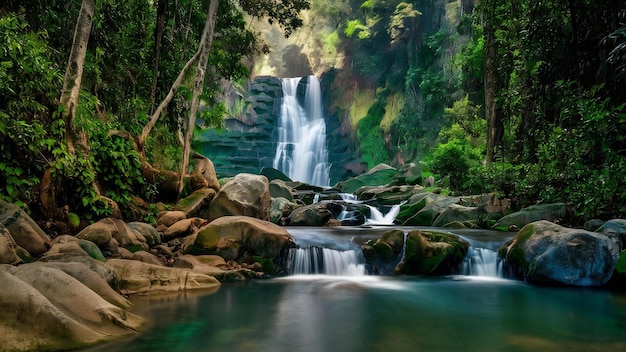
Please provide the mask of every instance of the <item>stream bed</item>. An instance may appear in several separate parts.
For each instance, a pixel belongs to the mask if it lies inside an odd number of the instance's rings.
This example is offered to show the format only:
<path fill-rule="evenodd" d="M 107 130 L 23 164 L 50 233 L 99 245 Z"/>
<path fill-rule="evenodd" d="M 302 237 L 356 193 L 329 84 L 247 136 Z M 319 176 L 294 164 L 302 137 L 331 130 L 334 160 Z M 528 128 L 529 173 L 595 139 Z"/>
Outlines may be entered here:
<path fill-rule="evenodd" d="M 374 275 L 297 275 L 239 283 L 226 283 L 214 293 L 190 293 L 175 297 L 135 297 L 134 312 L 146 318 L 151 324 L 146 331 L 131 338 L 82 351 L 208 352 L 212 351 L 253 352 L 299 351 L 303 352 L 362 351 L 400 352 L 405 351 L 604 351 L 626 351 L 626 293 L 602 289 L 563 287 L 540 287 L 496 276 L 456 275 L 434 278 Z M 347 250 L 369 238 L 377 236 L 387 229 L 325 229 L 289 228 L 297 243 Z M 493 251 L 510 236 L 494 232 L 464 231 L 461 235 L 482 251 Z M 480 272 L 496 273 L 495 269 Z"/>

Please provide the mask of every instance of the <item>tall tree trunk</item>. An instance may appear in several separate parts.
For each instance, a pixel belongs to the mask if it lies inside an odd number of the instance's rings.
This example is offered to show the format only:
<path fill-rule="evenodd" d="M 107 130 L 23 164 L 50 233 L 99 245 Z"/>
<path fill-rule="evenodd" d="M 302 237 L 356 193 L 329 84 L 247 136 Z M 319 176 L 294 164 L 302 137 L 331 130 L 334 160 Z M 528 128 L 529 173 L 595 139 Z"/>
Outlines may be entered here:
<path fill-rule="evenodd" d="M 502 118 L 498 112 L 496 101 L 497 93 L 499 87 L 498 66 L 498 49 L 495 34 L 494 21 L 495 13 L 494 5 L 490 4 L 485 7 L 488 11 L 484 16 L 484 35 L 485 39 L 484 48 L 484 72 L 485 106 L 485 115 L 487 123 L 487 149 L 486 162 L 491 163 L 495 158 L 496 147 L 501 141 L 503 134 L 503 125 Z"/>
<path fill-rule="evenodd" d="M 85 152 L 87 151 L 87 145 L 85 137 L 80 137 L 76 130 L 74 123 L 76 108 L 78 103 L 84 66 L 88 43 L 92 25 L 95 8 L 95 0 L 83 0 L 75 29 L 73 42 L 65 73 L 63 86 L 60 99 L 60 104 L 63 108 L 62 117 L 64 121 L 66 130 L 66 140 L 70 153 L 75 154 L 75 149 L 77 146 Z"/>
<path fill-rule="evenodd" d="M 197 113 L 199 107 L 200 95 L 202 94 L 210 50 L 211 50 L 215 27 L 216 17 L 219 0 L 211 0 L 208 11 L 207 17 L 201 38 L 200 51 L 194 84 L 192 100 L 184 138 L 183 151 L 183 159 L 180 176 L 179 187 L 179 194 L 183 192 L 183 179 L 186 175 L 189 162 L 190 151 Z"/>
<path fill-rule="evenodd" d="M 158 77 L 158 72 L 159 68 L 161 47 L 162 40 L 164 33 L 165 23 L 167 15 L 168 4 L 168 0 L 159 0 L 157 8 L 157 14 L 155 32 L 155 60 L 153 70 L 153 79 L 150 98 L 151 103 L 150 108 L 150 114 L 154 114 L 154 107 L 156 99 L 156 93 Z"/>

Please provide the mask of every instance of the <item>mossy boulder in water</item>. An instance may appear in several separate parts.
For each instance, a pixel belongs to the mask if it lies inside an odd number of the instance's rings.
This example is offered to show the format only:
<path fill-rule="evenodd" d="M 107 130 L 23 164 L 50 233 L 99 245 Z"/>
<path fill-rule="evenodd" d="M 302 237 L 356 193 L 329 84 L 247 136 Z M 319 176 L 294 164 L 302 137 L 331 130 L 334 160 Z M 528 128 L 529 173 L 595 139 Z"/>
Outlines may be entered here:
<path fill-rule="evenodd" d="M 290 234 L 283 228 L 270 222 L 243 216 L 230 216 L 217 219 L 200 229 L 192 246 L 184 250 L 188 254 L 216 254 L 227 260 L 233 260 L 239 262 L 248 262 L 255 256 L 272 260 L 278 267 L 277 273 L 284 270 L 283 261 L 290 248 L 295 248 L 295 243 Z"/>
<path fill-rule="evenodd" d="M 366 261 L 370 268 L 370 273 L 375 274 L 392 274 L 395 267 L 401 258 L 400 257 L 404 244 L 405 233 L 401 230 L 391 230 L 386 232 L 379 238 L 375 240 L 369 240 L 361 246 L 365 256 Z"/>
<path fill-rule="evenodd" d="M 448 275 L 458 271 L 459 266 L 465 257 L 469 248 L 469 244 L 456 235 L 442 232 L 414 230 L 407 234 L 404 260 L 396 266 L 395 274 L 420 275 Z"/>
<path fill-rule="evenodd" d="M 620 239 L 615 235 L 592 232 L 580 229 L 567 228 L 542 219 L 524 226 L 515 237 L 501 248 L 500 253 L 506 259 L 505 263 L 509 270 L 529 282 L 547 284 L 562 284 L 580 286 L 598 286 L 606 284 L 611 278 L 619 258 L 622 245 Z"/>
<path fill-rule="evenodd" d="M 411 226 L 432 226 L 434 222 L 441 213 L 451 205 L 459 202 L 458 197 L 451 197 L 430 193 L 420 193 L 412 196 L 409 202 L 401 207 L 400 212 L 396 219 L 404 225 Z"/>

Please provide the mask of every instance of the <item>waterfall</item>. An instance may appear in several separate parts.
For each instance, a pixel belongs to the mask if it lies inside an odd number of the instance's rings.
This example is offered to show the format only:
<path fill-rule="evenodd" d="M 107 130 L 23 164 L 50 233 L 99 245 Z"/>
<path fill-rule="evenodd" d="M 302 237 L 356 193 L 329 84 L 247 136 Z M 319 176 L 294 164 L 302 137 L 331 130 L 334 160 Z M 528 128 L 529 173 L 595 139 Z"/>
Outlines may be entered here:
<path fill-rule="evenodd" d="M 326 127 L 322 109 L 320 82 L 316 76 L 308 76 L 303 106 L 298 100 L 297 91 L 301 78 L 286 78 L 282 80 L 283 94 L 282 108 L 278 130 L 278 142 L 273 167 L 283 172 L 293 180 L 320 186 L 329 186 L 330 182 L 329 172 L 328 151 L 326 143 Z"/>
<path fill-rule="evenodd" d="M 291 258 L 289 272 L 292 275 L 305 274 L 319 274 L 349 276 L 361 276 L 366 274 L 363 254 L 354 250 L 347 250 L 343 251 L 326 248 L 314 247 L 304 248 L 295 248 L 290 251 Z"/>
<path fill-rule="evenodd" d="M 498 258 L 497 252 L 491 249 L 470 247 L 461 267 L 461 275 L 474 276 L 497 277 L 503 277 L 502 270 L 502 264 Z"/>
<path fill-rule="evenodd" d="M 374 207 L 367 205 L 370 210 L 370 218 L 367 219 L 366 223 L 370 225 L 393 225 L 395 219 L 400 211 L 400 207 L 407 202 L 402 202 L 402 203 L 394 205 L 391 208 L 387 213 L 383 215 L 381 211 Z"/>

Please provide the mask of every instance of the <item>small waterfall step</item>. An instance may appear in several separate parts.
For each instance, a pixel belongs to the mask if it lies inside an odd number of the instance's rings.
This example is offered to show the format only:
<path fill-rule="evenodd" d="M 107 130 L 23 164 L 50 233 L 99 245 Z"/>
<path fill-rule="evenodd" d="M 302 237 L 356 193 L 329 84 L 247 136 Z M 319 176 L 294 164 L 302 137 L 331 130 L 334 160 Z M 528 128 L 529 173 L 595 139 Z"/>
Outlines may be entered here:
<path fill-rule="evenodd" d="M 472 276 L 495 277 L 503 277 L 503 273 L 501 260 L 499 259 L 496 251 L 485 248 L 478 248 L 470 247 L 461 267 L 461 275 Z"/>
<path fill-rule="evenodd" d="M 347 250 L 343 251 L 321 247 L 314 246 L 306 248 L 295 248 L 290 250 L 290 264 L 289 271 L 290 275 L 304 275 L 319 274 L 345 276 L 361 276 L 366 275 L 365 264 L 365 259 L 362 252 L 354 250 Z"/>

